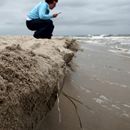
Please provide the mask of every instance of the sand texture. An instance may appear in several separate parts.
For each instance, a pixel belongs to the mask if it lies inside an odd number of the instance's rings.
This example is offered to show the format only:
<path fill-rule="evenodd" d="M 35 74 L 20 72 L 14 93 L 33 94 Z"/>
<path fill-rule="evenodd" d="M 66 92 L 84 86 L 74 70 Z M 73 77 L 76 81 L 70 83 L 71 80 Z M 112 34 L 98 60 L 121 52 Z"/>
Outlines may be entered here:
<path fill-rule="evenodd" d="M 29 36 L 1 36 L 0 39 L 0 130 L 34 130 L 37 126 L 41 119 L 44 119 L 46 115 L 53 106 L 55 102 L 57 97 L 58 87 L 61 88 L 67 69 L 67 65 L 72 59 L 76 50 L 77 43 L 73 40 L 69 39 L 54 39 L 50 40 L 44 39 L 38 40 L 33 38 Z"/>

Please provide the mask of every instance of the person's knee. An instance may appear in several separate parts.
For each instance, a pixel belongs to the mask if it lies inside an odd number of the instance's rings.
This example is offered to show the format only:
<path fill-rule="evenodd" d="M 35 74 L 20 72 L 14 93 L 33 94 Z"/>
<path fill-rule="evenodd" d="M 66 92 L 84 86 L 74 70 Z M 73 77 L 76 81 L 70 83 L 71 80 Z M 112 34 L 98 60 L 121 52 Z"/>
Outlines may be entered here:
<path fill-rule="evenodd" d="M 34 31 L 37 29 L 34 29 L 31 23 L 29 22 L 31 21 L 26 21 L 26 26 L 29 30 Z"/>
<path fill-rule="evenodd" d="M 52 20 L 49 21 L 49 26 L 52 28 L 54 28 L 54 25 Z"/>
<path fill-rule="evenodd" d="M 49 25 L 53 25 L 53 21 L 49 19 L 48 22 Z"/>
<path fill-rule="evenodd" d="M 53 21 L 52 20 L 48 20 L 48 22 L 51 26 L 53 23 Z"/>

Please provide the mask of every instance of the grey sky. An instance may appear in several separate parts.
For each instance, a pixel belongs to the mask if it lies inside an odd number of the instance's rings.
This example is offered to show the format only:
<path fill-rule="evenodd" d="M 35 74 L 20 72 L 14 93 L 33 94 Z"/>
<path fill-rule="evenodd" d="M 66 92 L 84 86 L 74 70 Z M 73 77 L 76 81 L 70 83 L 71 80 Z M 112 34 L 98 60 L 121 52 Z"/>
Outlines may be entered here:
<path fill-rule="evenodd" d="M 59 2 L 56 8 L 51 12 L 62 12 L 62 14 L 60 14 L 58 18 L 54 19 L 55 28 L 54 33 L 56 35 L 75 35 L 96 34 L 130 34 L 130 14 L 129 16 L 130 8 L 130 0 L 67 0 L 59 0 Z M 3 0 L 5 1 L 0 1 L 0 33 L 1 35 L 8 34 L 19 34 L 17 35 L 33 34 L 26 28 L 25 23 L 26 15 L 31 8 L 41 0 L 12 0 L 14 1 L 8 0 Z"/>

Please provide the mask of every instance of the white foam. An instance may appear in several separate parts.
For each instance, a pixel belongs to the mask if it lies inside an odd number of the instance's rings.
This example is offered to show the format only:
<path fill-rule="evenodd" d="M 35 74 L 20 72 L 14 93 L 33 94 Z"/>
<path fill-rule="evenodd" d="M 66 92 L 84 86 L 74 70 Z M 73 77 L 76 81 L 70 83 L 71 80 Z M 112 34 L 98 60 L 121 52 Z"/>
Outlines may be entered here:
<path fill-rule="evenodd" d="M 80 89 L 84 91 L 87 90 L 85 88 L 81 86 Z"/>
<path fill-rule="evenodd" d="M 120 115 L 128 118 L 129 118 L 129 114 L 125 113 L 124 113 Z"/>
<path fill-rule="evenodd" d="M 124 104 L 122 105 L 125 107 L 130 108 L 130 105 Z"/>
<path fill-rule="evenodd" d="M 90 93 L 91 91 L 87 89 L 85 91 L 86 93 Z"/>
<path fill-rule="evenodd" d="M 104 100 L 109 101 L 110 101 L 108 98 L 103 95 L 100 95 L 99 97 Z"/>
<path fill-rule="evenodd" d="M 101 104 L 105 102 L 103 100 L 98 98 L 94 98 L 94 100 L 97 102 L 95 103 Z"/>
<path fill-rule="evenodd" d="M 117 53 L 121 52 L 118 50 L 107 50 L 110 52 Z"/>
<path fill-rule="evenodd" d="M 122 42 L 119 44 L 124 45 L 130 45 L 130 41 L 128 42 Z"/>
<path fill-rule="evenodd" d="M 120 110 L 120 109 L 121 108 L 116 105 L 112 104 L 112 107 L 117 109 Z"/>
<path fill-rule="evenodd" d="M 122 88 L 128 88 L 128 86 L 124 84 L 120 84 L 115 82 L 105 81 L 103 82 L 105 83 L 109 83 L 107 84 L 118 86 Z"/>
<path fill-rule="evenodd" d="M 117 53 L 123 53 L 130 54 L 130 37 L 107 37 L 105 36 L 107 35 L 103 34 L 98 36 L 84 37 L 76 37 L 76 40 L 77 38 L 80 42 L 89 43 L 87 44 L 92 44 L 100 46 L 104 46 L 104 45 L 108 47 L 108 46 L 113 50 L 109 50 L 110 52 Z"/>
<path fill-rule="evenodd" d="M 100 35 L 96 36 L 92 36 L 92 39 L 100 39 L 105 37 L 109 35 L 103 34 Z"/>
<path fill-rule="evenodd" d="M 114 49 L 116 49 L 122 52 L 128 52 L 130 50 L 128 49 L 122 48 L 117 46 L 116 45 Z"/>
<path fill-rule="evenodd" d="M 127 88 L 128 88 L 128 86 L 123 84 L 124 85 L 120 85 L 120 87 Z"/>

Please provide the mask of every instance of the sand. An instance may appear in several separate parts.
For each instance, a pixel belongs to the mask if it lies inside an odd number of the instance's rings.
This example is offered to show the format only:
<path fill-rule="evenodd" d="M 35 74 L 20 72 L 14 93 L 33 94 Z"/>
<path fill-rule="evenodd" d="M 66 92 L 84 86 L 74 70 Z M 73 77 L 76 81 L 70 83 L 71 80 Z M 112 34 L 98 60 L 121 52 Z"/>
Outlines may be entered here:
<path fill-rule="evenodd" d="M 50 40 L 46 39 L 38 39 L 40 40 L 35 39 L 30 36 L 1 36 L 0 39 L 0 130 L 34 130 L 37 126 L 40 121 L 44 119 L 46 115 L 52 108 L 57 98 L 58 88 L 61 89 L 64 78 L 66 74 L 68 65 L 71 61 L 74 55 L 74 52 L 77 51 L 77 44 L 75 40 L 71 39 L 54 39 Z"/>

